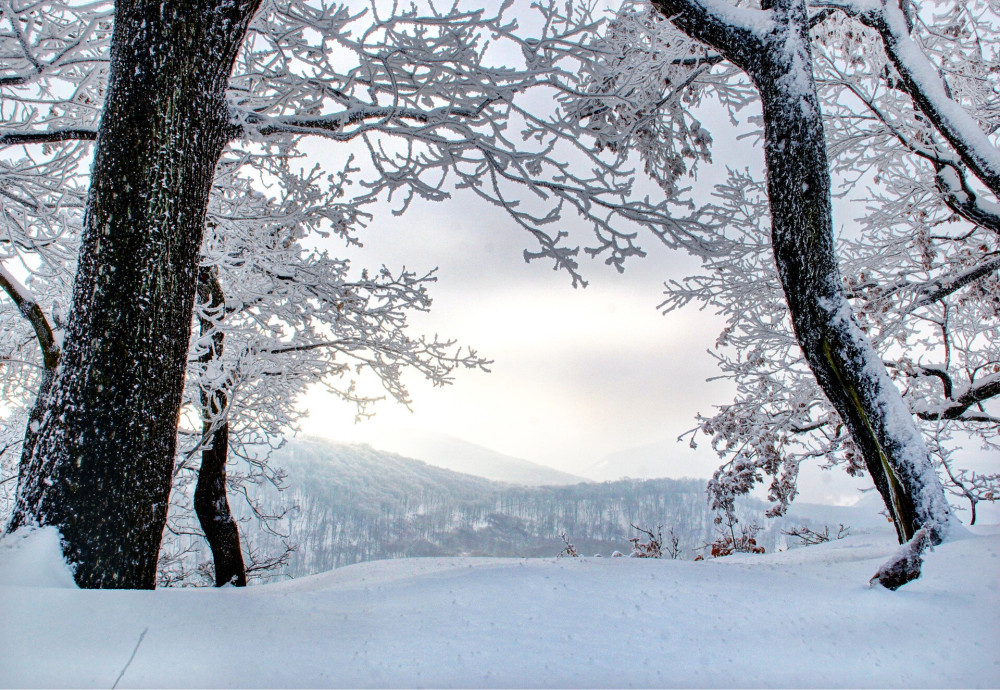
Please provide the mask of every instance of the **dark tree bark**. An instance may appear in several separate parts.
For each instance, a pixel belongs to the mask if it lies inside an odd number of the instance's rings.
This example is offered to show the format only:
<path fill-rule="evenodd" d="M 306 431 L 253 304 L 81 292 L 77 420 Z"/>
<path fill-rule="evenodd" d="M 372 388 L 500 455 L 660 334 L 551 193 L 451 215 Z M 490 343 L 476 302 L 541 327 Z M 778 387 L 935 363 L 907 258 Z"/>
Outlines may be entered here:
<path fill-rule="evenodd" d="M 228 403 L 228 391 L 224 383 L 211 387 L 203 387 L 200 393 L 203 420 L 203 439 L 210 439 L 203 450 L 194 499 L 194 508 L 213 555 L 216 587 L 226 585 L 247 586 L 246 570 L 240 546 L 240 536 L 238 526 L 231 513 L 226 491 L 226 464 L 228 456 L 229 420 L 219 421 L 220 415 L 225 416 Z M 199 274 L 198 299 L 206 305 L 207 314 L 221 317 L 225 309 L 225 297 L 215 271 L 209 268 L 202 267 Z M 223 356 L 224 334 L 213 319 L 202 316 L 198 319 L 201 337 L 210 337 L 210 348 L 198 358 L 203 368 Z"/>
<path fill-rule="evenodd" d="M 108 90 L 97 139 L 78 268 L 64 349 L 41 419 L 34 447 L 22 460 L 26 468 L 9 530 L 24 524 L 53 525 L 61 529 L 66 557 L 75 567 L 76 582 L 83 587 L 152 588 L 167 509 L 195 291 L 200 246 L 214 170 L 227 138 L 228 111 L 224 95 L 234 59 L 259 0 L 120 0 L 116 5 Z"/>
<path fill-rule="evenodd" d="M 924 527 L 933 543 L 939 542 L 950 511 L 917 427 L 874 349 L 858 328 L 845 295 L 835 252 L 831 206 L 831 187 L 821 112 L 812 73 L 808 31 L 809 23 L 804 0 L 776 0 L 767 4 L 772 23 L 766 30 L 734 26 L 714 14 L 697 0 L 653 0 L 655 6 L 681 30 L 713 47 L 746 72 L 760 93 L 765 130 L 765 155 L 773 253 L 798 342 L 821 387 L 846 424 L 889 511 L 901 543 L 909 541 Z M 919 558 L 907 560 L 904 575 L 887 576 L 882 583 L 894 588 L 919 575 Z"/>

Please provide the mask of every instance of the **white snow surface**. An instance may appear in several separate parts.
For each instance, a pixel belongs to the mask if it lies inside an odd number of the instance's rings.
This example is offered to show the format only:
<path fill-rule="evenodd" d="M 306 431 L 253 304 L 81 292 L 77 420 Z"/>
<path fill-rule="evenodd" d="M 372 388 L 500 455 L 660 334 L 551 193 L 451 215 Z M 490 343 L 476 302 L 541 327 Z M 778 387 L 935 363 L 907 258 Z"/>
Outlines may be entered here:
<path fill-rule="evenodd" d="M 5 592 L 7 587 L 76 588 L 71 569 L 62 558 L 60 547 L 60 535 L 57 529 L 50 527 L 30 530 L 25 529 L 0 539 L 0 592 Z M 0 602 L 6 601 L 3 594 L 0 594 Z M 4 610 L 4 605 L 0 604 L 0 611 Z"/>
<path fill-rule="evenodd" d="M 867 580 L 896 547 L 889 529 L 820 545 L 760 556 L 737 556 L 701 562 L 619 558 L 509 559 L 407 559 L 365 563 L 298 580 L 251 588 L 97 591 L 67 589 L 63 578 L 28 574 L 64 571 L 51 533 L 0 547 L 1 685 L 10 687 L 343 687 L 788 687 L 983 687 L 1000 685 L 1000 528 L 993 526 L 939 546 L 926 557 L 924 577 L 895 592 L 868 587 Z"/>

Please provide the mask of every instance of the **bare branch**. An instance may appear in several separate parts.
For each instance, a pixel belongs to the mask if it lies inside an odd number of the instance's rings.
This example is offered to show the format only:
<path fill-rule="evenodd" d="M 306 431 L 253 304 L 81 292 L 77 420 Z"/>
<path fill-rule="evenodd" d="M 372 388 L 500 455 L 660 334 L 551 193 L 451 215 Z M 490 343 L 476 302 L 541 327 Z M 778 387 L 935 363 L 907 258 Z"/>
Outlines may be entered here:
<path fill-rule="evenodd" d="M 0 146 L 7 146 L 27 144 L 38 144 L 55 143 L 69 141 L 96 141 L 97 129 L 58 129 L 49 131 L 9 131 L 0 133 Z"/>

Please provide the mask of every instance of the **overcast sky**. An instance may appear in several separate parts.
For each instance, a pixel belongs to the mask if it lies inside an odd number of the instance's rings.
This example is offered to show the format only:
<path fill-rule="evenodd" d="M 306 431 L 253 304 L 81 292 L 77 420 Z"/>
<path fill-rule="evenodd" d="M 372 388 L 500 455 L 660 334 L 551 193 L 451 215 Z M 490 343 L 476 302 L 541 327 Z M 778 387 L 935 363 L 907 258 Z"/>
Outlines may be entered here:
<path fill-rule="evenodd" d="M 361 235 L 365 250 L 348 254 L 333 245 L 330 251 L 354 258 L 356 265 L 402 267 L 421 272 L 437 266 L 439 281 L 433 288 L 433 311 L 412 320 L 413 332 L 454 338 L 494 360 L 491 374 L 460 370 L 453 385 L 435 389 L 411 374 L 407 380 L 413 399 L 413 412 L 388 400 L 378 407 L 375 419 L 353 423 L 353 407 L 317 390 L 302 402 L 311 413 L 301 428 L 306 433 L 407 453 L 419 445 L 413 442 L 414 429 L 448 434 L 512 456 L 578 474 L 613 453 L 655 444 L 662 450 L 662 464 L 655 476 L 710 476 L 720 461 L 704 437 L 696 450 L 675 439 L 695 426 L 697 413 L 712 414 L 715 406 L 732 400 L 730 383 L 705 381 L 718 373 L 709 350 L 723 326 L 717 316 L 694 305 L 663 316 L 658 310 L 665 280 L 681 278 L 699 270 L 698 260 L 639 236 L 648 257 L 631 261 L 624 275 L 599 262 L 582 260 L 589 288 L 573 289 L 568 275 L 541 261 L 525 264 L 522 251 L 534 241 L 500 210 L 461 192 L 448 201 L 416 206 L 399 218 L 382 209 Z M 717 162 L 713 170 L 704 168 L 697 183 L 707 189 L 724 177 L 726 166 L 762 170 L 763 156 L 752 139 L 739 139 L 727 115 L 703 108 L 698 116 L 713 132 Z M 802 484 L 809 498 L 833 502 L 856 497 L 857 484 L 844 474 L 804 470 Z M 576 242 L 586 243 L 590 232 L 580 221 L 568 218 Z"/>
<path fill-rule="evenodd" d="M 711 314 L 692 308 L 664 316 L 657 311 L 664 280 L 694 268 L 693 259 L 657 246 L 652 240 L 644 245 L 650 256 L 632 264 L 623 276 L 596 261 L 584 265 L 590 287 L 573 289 L 569 276 L 540 261 L 526 264 L 521 254 L 531 237 L 511 226 L 503 214 L 465 196 L 452 200 L 411 210 L 401 219 L 383 213 L 364 234 L 366 248 L 355 256 L 358 263 L 373 260 L 417 270 L 439 267 L 432 312 L 414 321 L 415 331 L 456 338 L 494 361 L 491 373 L 460 371 L 453 385 L 435 389 L 411 376 L 409 380 L 414 401 L 412 414 L 397 404 L 383 403 L 375 420 L 353 425 L 349 406 L 334 403 L 318 392 L 307 400 L 312 415 L 303 429 L 308 433 L 396 448 L 404 447 L 409 426 L 446 433 L 514 456 L 577 473 L 612 452 L 677 436 L 694 425 L 694 415 L 726 400 L 727 384 L 704 382 L 716 372 L 707 350 L 721 328 Z M 714 452 L 704 449 L 698 454 L 679 443 L 687 467 L 696 456 L 702 458 L 707 476 L 714 466 Z"/>
<path fill-rule="evenodd" d="M 676 438 L 696 425 L 696 414 L 713 415 L 715 406 L 732 401 L 732 384 L 707 380 L 718 373 L 709 351 L 722 328 L 721 319 L 695 305 L 664 315 L 658 311 L 665 282 L 699 271 L 697 259 L 661 246 L 655 238 L 639 236 L 648 257 L 630 261 L 624 274 L 581 255 L 582 271 L 590 286 L 573 289 L 569 275 L 540 260 L 526 265 L 522 252 L 535 241 L 500 210 L 464 192 L 457 192 L 446 202 L 416 204 L 400 218 L 383 206 L 360 236 L 366 246 L 359 252 L 331 244 L 330 253 L 354 259 L 356 266 L 407 268 L 419 273 L 438 266 L 432 311 L 412 319 L 412 332 L 458 339 L 494 361 L 491 373 L 459 371 L 452 386 L 433 388 L 414 374 L 406 377 L 413 401 L 412 412 L 389 400 L 379 405 L 375 418 L 355 424 L 353 407 L 318 389 L 302 401 L 310 416 L 302 423 L 302 432 L 421 457 L 414 430 L 447 434 L 509 455 L 579 475 L 608 455 L 642 447 L 659 467 L 647 467 L 649 476 L 710 477 L 720 462 L 707 440 L 700 437 L 697 450 Z M 724 178 L 726 166 L 762 169 L 764 156 L 751 139 L 739 139 L 727 116 L 702 110 L 698 116 L 713 132 L 717 164 L 703 169 L 696 183 L 706 190 Z M 856 499 L 858 483 L 843 474 L 803 469 L 801 486 L 805 500 L 848 503 Z M 570 230 L 574 242 L 584 244 L 592 237 L 588 226 L 576 218 L 564 218 L 562 229 Z M 314 156 L 344 156 L 342 147 L 317 144 Z M 639 175 L 649 194 L 663 193 Z"/>
<path fill-rule="evenodd" d="M 697 449 L 675 439 L 696 425 L 695 417 L 731 400 L 730 383 L 705 380 L 718 374 L 709 350 L 721 329 L 721 319 L 695 305 L 663 316 L 657 309 L 666 279 L 682 277 L 699 267 L 693 258 L 650 242 L 642 243 L 649 256 L 633 262 L 623 275 L 597 261 L 584 264 L 589 287 L 574 289 L 568 276 L 541 262 L 525 263 L 522 254 L 530 236 L 510 226 L 503 213 L 460 194 L 450 201 L 416 207 L 400 218 L 381 212 L 363 234 L 365 248 L 351 253 L 358 266 L 366 263 L 422 270 L 439 267 L 432 311 L 413 320 L 413 332 L 454 338 L 494 360 L 491 373 L 460 371 L 451 386 L 433 388 L 411 372 L 407 379 L 413 399 L 413 412 L 389 400 L 379 404 L 375 418 L 354 424 L 353 407 L 318 389 L 302 402 L 311 413 L 302 426 L 302 432 L 344 442 L 358 442 L 416 457 L 425 446 L 419 431 L 441 432 L 509 455 L 579 475 L 609 454 L 656 444 L 658 467 L 648 467 L 651 476 L 710 477 L 720 460 L 702 436 Z M 800 501 L 851 504 L 868 481 L 804 466 L 800 482 Z"/>
<path fill-rule="evenodd" d="M 641 243 L 649 256 L 632 261 L 624 274 L 581 255 L 582 271 L 590 286 L 574 289 L 569 275 L 542 261 L 524 263 L 524 248 L 537 249 L 533 237 L 513 224 L 506 213 L 466 192 L 457 192 L 447 201 L 415 205 L 399 218 L 383 206 L 361 236 L 365 250 L 346 254 L 341 246 L 330 246 L 331 253 L 353 258 L 357 266 L 407 268 L 419 273 L 438 266 L 439 282 L 432 287 L 433 311 L 412 320 L 412 332 L 458 339 L 494 361 L 491 373 L 459 371 L 452 386 L 433 388 L 414 375 L 407 378 L 413 400 L 413 413 L 390 401 L 379 406 L 376 418 L 354 425 L 352 407 L 318 391 L 304 401 L 311 413 L 303 432 L 405 452 L 413 428 L 448 434 L 510 455 L 578 474 L 610 453 L 675 438 L 695 425 L 695 415 L 727 401 L 728 383 L 704 381 L 717 372 L 707 352 L 721 329 L 717 318 L 694 307 L 664 316 L 658 310 L 665 279 L 681 277 L 699 268 L 694 258 L 664 249 L 652 236 Z M 676 443 L 676 469 L 665 469 L 662 474 L 710 476 L 717 464 L 715 453 L 705 445 L 695 451 Z M 559 229 L 570 230 L 573 243 L 584 244 L 593 238 L 588 225 L 570 216 Z M 343 157 L 344 146 L 317 144 L 313 155 Z M 503 46 L 493 46 L 494 57 L 513 65 L 524 56 L 503 54 Z M 522 25 L 533 18 L 529 13 L 517 16 Z M 663 193 L 647 179 L 650 194 Z M 722 129 L 733 130 L 727 119 Z"/>

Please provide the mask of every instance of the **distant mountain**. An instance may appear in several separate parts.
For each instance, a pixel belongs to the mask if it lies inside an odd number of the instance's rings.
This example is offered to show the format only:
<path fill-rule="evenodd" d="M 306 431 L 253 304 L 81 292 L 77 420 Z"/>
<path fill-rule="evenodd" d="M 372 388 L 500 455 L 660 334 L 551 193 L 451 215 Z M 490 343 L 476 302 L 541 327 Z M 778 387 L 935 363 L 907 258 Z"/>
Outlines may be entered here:
<path fill-rule="evenodd" d="M 630 525 L 652 528 L 661 525 L 679 538 L 684 558 L 692 559 L 717 531 L 705 499 L 703 480 L 638 480 L 541 487 L 514 486 L 447 470 L 365 446 L 337 444 L 319 439 L 294 440 L 271 459 L 287 471 L 286 501 L 298 507 L 285 519 L 291 542 L 298 545 L 286 569 L 286 575 L 303 576 L 362 561 L 402 557 L 467 555 L 488 556 L 552 557 L 563 551 L 562 533 L 585 555 L 630 552 L 629 538 L 637 535 Z M 749 500 L 740 507 L 741 524 L 758 521 L 765 527 L 757 541 L 770 551 L 787 545 L 779 530 L 791 524 L 816 524 L 807 518 L 765 521 L 763 504 Z M 276 535 L 254 534 L 255 548 L 264 552 L 280 551 L 283 543 Z"/>
<path fill-rule="evenodd" d="M 390 449 L 434 466 L 497 481 L 528 486 L 558 485 L 574 484 L 589 480 L 585 478 L 570 474 L 501 453 L 450 435 L 415 429 L 408 436 L 404 444 L 398 444 Z"/>
<path fill-rule="evenodd" d="M 711 463 L 706 464 L 704 458 L 685 451 L 685 447 L 674 439 L 664 439 L 656 442 L 625 449 L 608 455 L 585 469 L 582 473 L 586 478 L 595 481 L 613 481 L 625 478 L 640 479 L 651 479 L 669 477 L 709 478 L 717 467 Z"/>
<path fill-rule="evenodd" d="M 385 504 L 399 502 L 408 497 L 428 495 L 446 495 L 457 501 L 474 500 L 484 493 L 498 490 L 496 483 L 487 479 L 432 466 L 424 462 L 373 448 L 367 445 L 342 444 L 314 437 L 300 437 L 292 440 L 272 455 L 270 462 L 287 470 L 291 489 L 297 485 L 308 486 L 312 497 L 333 506 L 349 506 L 362 510 L 372 510 Z"/>

